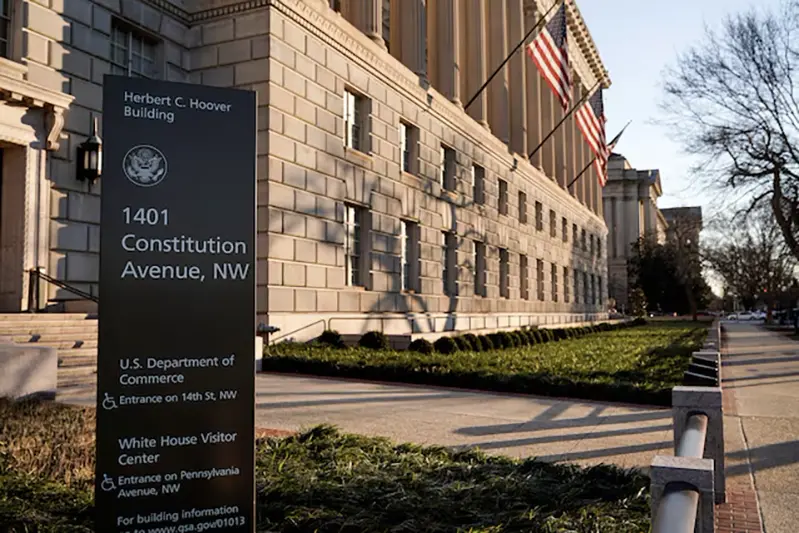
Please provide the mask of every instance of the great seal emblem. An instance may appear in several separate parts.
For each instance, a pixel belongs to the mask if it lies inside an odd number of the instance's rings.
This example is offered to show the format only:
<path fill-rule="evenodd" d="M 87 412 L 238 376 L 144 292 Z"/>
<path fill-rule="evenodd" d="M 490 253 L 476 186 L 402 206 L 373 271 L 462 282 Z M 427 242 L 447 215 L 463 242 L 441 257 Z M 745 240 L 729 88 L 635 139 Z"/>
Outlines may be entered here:
<path fill-rule="evenodd" d="M 150 187 L 158 184 L 164 180 L 167 174 L 168 166 L 167 161 L 162 152 L 153 146 L 149 145 L 139 145 L 130 149 L 126 154 L 123 160 L 123 169 L 126 176 L 130 181 L 136 185 L 144 187 Z"/>

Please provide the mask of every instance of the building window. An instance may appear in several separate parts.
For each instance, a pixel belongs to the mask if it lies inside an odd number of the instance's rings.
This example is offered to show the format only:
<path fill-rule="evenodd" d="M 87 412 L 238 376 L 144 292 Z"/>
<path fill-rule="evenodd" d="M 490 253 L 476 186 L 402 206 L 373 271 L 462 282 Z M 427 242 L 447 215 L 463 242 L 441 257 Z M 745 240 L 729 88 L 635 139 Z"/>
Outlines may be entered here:
<path fill-rule="evenodd" d="M 419 236 L 419 226 L 417 223 L 408 221 L 401 221 L 401 290 L 407 291 L 412 290 L 418 290 L 418 277 L 419 245 L 420 241 Z"/>
<path fill-rule="evenodd" d="M 563 217 L 561 223 L 562 242 L 568 242 L 568 223 L 567 218 Z"/>
<path fill-rule="evenodd" d="M 401 147 L 401 171 L 416 175 L 418 172 L 418 152 L 419 130 L 414 126 L 401 121 L 399 130 Z"/>
<path fill-rule="evenodd" d="M 537 281 L 537 296 L 539 301 L 544 301 L 545 297 L 544 280 L 544 261 L 538 258 L 536 267 Z"/>
<path fill-rule="evenodd" d="M 582 275 L 583 289 L 584 296 L 583 294 L 583 304 L 591 304 L 590 293 L 589 295 L 590 290 L 588 273 L 583 271 Z"/>
<path fill-rule="evenodd" d="M 572 224 L 573 242 L 573 247 L 577 247 L 579 243 L 579 235 L 578 228 L 576 224 Z"/>
<path fill-rule="evenodd" d="M 453 149 L 441 144 L 440 165 L 440 184 L 443 189 L 446 190 L 454 191 L 456 187 L 455 172 L 456 168 L 455 153 L 454 149 Z"/>
<path fill-rule="evenodd" d="M 350 90 L 345 89 L 344 94 L 344 118 L 345 126 L 344 130 L 345 136 L 344 141 L 346 147 L 364 152 L 368 152 L 367 141 L 368 129 L 366 126 L 366 120 L 368 116 L 368 100 L 364 97 Z"/>
<path fill-rule="evenodd" d="M 593 274 L 590 275 L 591 293 L 591 300 L 592 304 L 596 305 L 598 298 L 597 299 L 596 282 L 596 276 Z"/>
<path fill-rule="evenodd" d="M 553 263 L 551 266 L 551 281 L 552 301 L 557 303 L 558 299 L 558 269 L 557 265 Z"/>
<path fill-rule="evenodd" d="M 564 300 L 565 303 L 569 303 L 570 300 L 569 283 L 570 278 L 569 273 L 569 268 L 564 266 L 563 269 L 563 278 Z"/>
<path fill-rule="evenodd" d="M 589 252 L 591 256 L 593 256 L 595 251 L 594 242 L 594 235 L 590 233 L 589 238 Z"/>
<path fill-rule="evenodd" d="M 139 77 L 153 78 L 157 75 L 156 62 L 156 55 L 157 43 L 150 39 L 114 21 L 112 26 L 111 45 L 111 52 L 112 74 Z M 3 11 L 7 11 L 9 2 L 0 0 L 3 7 Z M 7 24 L 8 19 L 3 16 L 1 21 Z M 3 46 L 7 46 L 7 42 L 3 42 Z"/>
<path fill-rule="evenodd" d="M 549 210 L 550 226 L 550 236 L 554 239 L 557 235 L 557 218 L 556 214 L 554 210 Z"/>
<path fill-rule="evenodd" d="M 366 248 L 368 244 L 368 240 L 364 238 L 364 222 L 366 210 L 358 206 L 345 205 L 345 260 L 346 276 L 345 281 L 348 286 L 365 286 L 364 265 L 364 258 L 368 256 Z"/>
<path fill-rule="evenodd" d="M 525 192 L 519 191 L 518 196 L 518 216 L 520 224 L 527 224 L 527 196 Z"/>
<path fill-rule="evenodd" d="M 587 251 L 587 240 L 586 235 L 587 237 L 586 230 L 582 228 L 581 233 L 581 238 L 580 240 L 581 244 L 581 248 L 583 251 Z"/>
<path fill-rule="evenodd" d="M 525 255 L 520 255 L 520 295 L 522 299 L 529 300 L 529 286 L 528 257 Z"/>
<path fill-rule="evenodd" d="M 500 296 L 503 298 L 509 298 L 509 253 L 507 249 L 501 248 L 499 249 L 500 269 L 499 273 L 500 279 L 499 278 L 500 285 Z"/>
<path fill-rule="evenodd" d="M 508 215 L 508 185 L 505 180 L 499 179 L 498 182 L 498 211 L 500 215 Z"/>
<path fill-rule="evenodd" d="M 484 243 L 478 241 L 474 241 L 474 248 L 473 259 L 475 267 L 475 295 L 485 297 L 486 295 L 486 247 Z"/>
<path fill-rule="evenodd" d="M 485 169 L 481 166 L 473 163 L 472 168 L 472 185 L 474 202 L 481 205 L 485 203 Z"/>
<path fill-rule="evenodd" d="M 543 207 L 541 202 L 536 201 L 535 203 L 536 231 L 543 231 Z"/>
<path fill-rule="evenodd" d="M 580 302 L 580 293 L 579 288 L 580 276 L 580 272 L 577 270 L 573 270 L 573 283 L 574 303 L 579 304 Z"/>
<path fill-rule="evenodd" d="M 602 241 L 601 241 L 599 236 L 597 236 L 596 239 L 596 255 L 601 258 L 602 254 Z"/>
<path fill-rule="evenodd" d="M 10 48 L 11 28 L 11 0 L 0 0 L 0 56 L 3 57 L 9 58 L 11 52 Z"/>
<path fill-rule="evenodd" d="M 455 277 L 456 271 L 455 267 L 456 253 L 456 237 L 454 233 L 450 232 L 441 232 L 442 240 L 441 244 L 442 254 L 442 286 L 444 295 L 455 296 Z"/>
<path fill-rule="evenodd" d="M 330 8 L 337 12 L 341 12 L 341 0 L 330 0 Z"/>

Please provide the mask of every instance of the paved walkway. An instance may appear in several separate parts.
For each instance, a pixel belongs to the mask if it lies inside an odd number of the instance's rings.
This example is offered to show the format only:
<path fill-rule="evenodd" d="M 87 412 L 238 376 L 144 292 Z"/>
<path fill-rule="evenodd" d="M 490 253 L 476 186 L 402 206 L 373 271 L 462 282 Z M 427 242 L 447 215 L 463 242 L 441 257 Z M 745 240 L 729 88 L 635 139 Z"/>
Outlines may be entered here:
<path fill-rule="evenodd" d="M 722 370 L 725 405 L 725 438 L 728 484 L 728 497 L 731 501 L 752 499 L 756 495 L 766 533 L 794 533 L 799 527 L 799 344 L 777 333 L 767 331 L 746 323 L 725 323 L 727 338 Z M 752 501 L 737 513 L 739 526 L 731 531 L 757 531 L 756 524 L 752 523 Z"/>
<path fill-rule="evenodd" d="M 517 395 L 507 395 L 405 385 L 392 385 L 330 379 L 269 374 L 259 374 L 257 378 L 257 427 L 283 430 L 297 430 L 323 423 L 333 424 L 348 432 L 388 437 L 396 441 L 453 446 L 476 446 L 489 453 L 521 457 L 535 456 L 545 460 L 567 460 L 586 464 L 611 463 L 623 466 L 648 467 L 655 454 L 671 454 L 672 431 L 670 410 Z M 59 400 L 94 406 L 94 387 L 88 384 L 83 390 L 75 389 Z"/>

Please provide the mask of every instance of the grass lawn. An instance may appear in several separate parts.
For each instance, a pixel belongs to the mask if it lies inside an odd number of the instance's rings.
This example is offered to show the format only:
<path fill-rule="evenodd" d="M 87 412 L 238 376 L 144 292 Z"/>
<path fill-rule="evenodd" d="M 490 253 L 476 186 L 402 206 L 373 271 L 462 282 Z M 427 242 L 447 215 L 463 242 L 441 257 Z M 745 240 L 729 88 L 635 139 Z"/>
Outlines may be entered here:
<path fill-rule="evenodd" d="M 653 322 L 633 328 L 595 333 L 579 338 L 515 348 L 481 352 L 461 351 L 448 355 L 389 350 L 377 351 L 358 348 L 340 349 L 311 344 L 279 344 L 270 348 L 271 355 L 264 356 L 263 367 L 266 371 L 290 372 L 448 386 L 487 390 L 671 406 L 671 387 L 681 383 L 692 352 L 700 349 L 706 336 L 708 323 L 670 320 Z"/>
<path fill-rule="evenodd" d="M 646 532 L 649 528 L 648 478 L 639 471 L 600 466 L 588 468 L 486 456 L 476 452 L 453 452 L 440 448 L 393 444 L 387 440 L 343 434 L 330 427 L 321 426 L 292 437 L 262 439 L 257 442 L 256 500 L 258 532 L 449 532 L 495 533 L 506 532 Z M 49 403 L 12 403 L 0 399 L 0 531 L 7 533 L 37 532 L 84 533 L 93 531 L 92 479 L 94 411 Z"/>

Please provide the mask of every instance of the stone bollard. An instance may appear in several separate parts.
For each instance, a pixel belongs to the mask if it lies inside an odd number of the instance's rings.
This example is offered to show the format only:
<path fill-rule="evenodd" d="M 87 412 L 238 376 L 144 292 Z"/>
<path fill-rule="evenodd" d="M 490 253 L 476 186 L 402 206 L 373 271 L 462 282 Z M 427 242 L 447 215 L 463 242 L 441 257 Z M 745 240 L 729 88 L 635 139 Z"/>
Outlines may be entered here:
<path fill-rule="evenodd" d="M 652 524 L 656 523 L 658 511 L 665 492 L 669 485 L 674 484 L 689 486 L 697 490 L 699 495 L 696 525 L 693 533 L 714 533 L 714 460 L 683 457 L 663 456 L 656 456 L 653 460 L 650 470 L 650 487 Z"/>
<path fill-rule="evenodd" d="M 726 499 L 726 493 L 724 448 L 722 392 L 720 387 L 691 387 L 679 386 L 672 389 L 672 409 L 674 424 L 674 444 L 675 454 L 690 415 L 698 413 L 706 415 L 708 419 L 706 439 L 703 458 L 713 460 L 714 469 L 715 503 L 723 503 Z"/>

